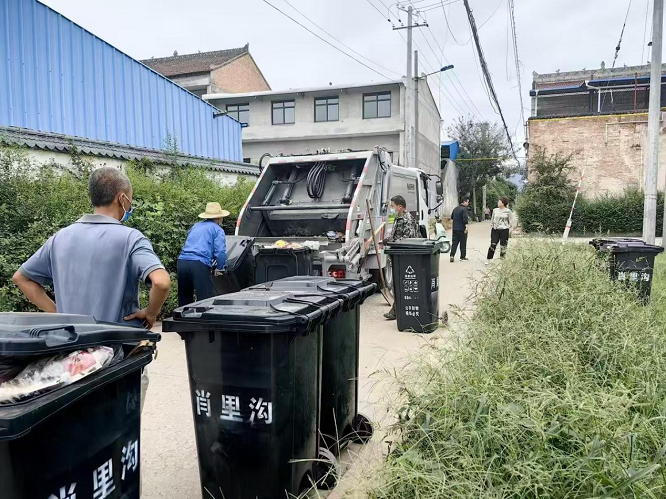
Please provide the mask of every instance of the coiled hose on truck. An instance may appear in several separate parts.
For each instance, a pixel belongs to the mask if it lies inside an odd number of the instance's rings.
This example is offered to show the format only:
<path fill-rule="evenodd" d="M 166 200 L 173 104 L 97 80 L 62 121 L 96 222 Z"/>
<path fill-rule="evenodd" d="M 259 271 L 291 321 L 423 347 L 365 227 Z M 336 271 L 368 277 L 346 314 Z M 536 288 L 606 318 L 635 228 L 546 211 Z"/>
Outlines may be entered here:
<path fill-rule="evenodd" d="M 323 162 L 315 164 L 308 173 L 306 183 L 308 196 L 312 199 L 320 199 L 323 195 L 325 185 L 327 170 L 327 165 Z"/>

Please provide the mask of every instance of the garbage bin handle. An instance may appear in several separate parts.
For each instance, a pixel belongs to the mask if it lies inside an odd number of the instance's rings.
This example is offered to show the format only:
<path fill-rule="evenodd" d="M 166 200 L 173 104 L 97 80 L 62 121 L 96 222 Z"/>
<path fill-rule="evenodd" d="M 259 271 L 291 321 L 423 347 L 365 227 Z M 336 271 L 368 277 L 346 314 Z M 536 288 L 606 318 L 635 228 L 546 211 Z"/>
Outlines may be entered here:
<path fill-rule="evenodd" d="M 46 343 L 58 344 L 75 343 L 79 340 L 79 335 L 76 331 L 74 325 L 59 325 L 55 326 L 36 327 L 31 329 L 28 333 L 31 337 L 40 337 L 45 336 Z M 69 333 L 67 339 L 60 335 L 50 334 L 55 331 L 65 331 Z"/>
<path fill-rule="evenodd" d="M 209 310 L 207 309 L 203 309 L 202 311 L 202 307 L 184 307 L 181 313 L 182 318 L 183 317 L 194 318 L 201 318 L 201 315 L 202 317 L 204 311 Z"/>

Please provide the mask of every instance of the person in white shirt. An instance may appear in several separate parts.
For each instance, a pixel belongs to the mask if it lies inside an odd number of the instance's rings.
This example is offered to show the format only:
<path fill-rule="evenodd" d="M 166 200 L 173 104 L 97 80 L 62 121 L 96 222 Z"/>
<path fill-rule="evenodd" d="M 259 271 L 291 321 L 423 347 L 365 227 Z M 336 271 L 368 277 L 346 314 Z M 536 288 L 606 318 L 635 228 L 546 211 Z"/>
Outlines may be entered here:
<path fill-rule="evenodd" d="M 487 255 L 487 260 L 492 260 L 494 256 L 498 242 L 500 245 L 500 257 L 504 258 L 506 254 L 510 233 L 515 230 L 516 224 L 515 216 L 509 208 L 509 198 L 503 197 L 498 200 L 498 207 L 493 210 L 491 218 L 491 243 Z"/>

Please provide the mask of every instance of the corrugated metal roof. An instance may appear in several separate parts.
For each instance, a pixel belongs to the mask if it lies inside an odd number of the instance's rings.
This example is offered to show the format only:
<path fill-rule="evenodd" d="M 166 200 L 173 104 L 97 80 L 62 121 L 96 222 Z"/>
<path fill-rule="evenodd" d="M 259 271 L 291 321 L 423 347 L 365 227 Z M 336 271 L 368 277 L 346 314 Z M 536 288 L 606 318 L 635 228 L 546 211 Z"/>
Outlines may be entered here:
<path fill-rule="evenodd" d="M 536 88 L 541 92 L 543 90 L 548 90 L 564 88 L 577 87 L 581 87 L 585 82 L 584 78 L 579 80 L 570 80 L 557 82 L 539 83 L 536 84 Z"/>
<path fill-rule="evenodd" d="M 0 124 L 161 151 L 168 136 L 176 140 L 179 151 L 192 156 L 242 161 L 241 130 L 240 124 L 227 116 L 213 117 L 216 108 L 155 72 L 36 0 L 0 0 L 0 44 L 4 49 L 0 65 Z"/>
<path fill-rule="evenodd" d="M 249 44 L 242 47 L 216 51 L 179 55 L 170 57 L 146 59 L 139 61 L 166 77 L 197 73 L 209 72 L 215 68 L 220 67 L 240 56 L 249 53 Z"/>
<path fill-rule="evenodd" d="M 166 154 L 161 151 L 121 145 L 116 143 L 103 142 L 83 138 L 14 127 L 0 127 L 0 143 L 29 147 L 30 148 L 68 153 L 72 152 L 74 148 L 84 154 L 126 160 L 139 160 L 145 158 L 157 163 L 167 164 L 173 161 L 182 166 L 189 165 L 206 169 L 223 171 L 229 173 L 258 176 L 260 171 L 258 166 L 245 163 L 206 158 L 199 158 L 182 154 Z"/>

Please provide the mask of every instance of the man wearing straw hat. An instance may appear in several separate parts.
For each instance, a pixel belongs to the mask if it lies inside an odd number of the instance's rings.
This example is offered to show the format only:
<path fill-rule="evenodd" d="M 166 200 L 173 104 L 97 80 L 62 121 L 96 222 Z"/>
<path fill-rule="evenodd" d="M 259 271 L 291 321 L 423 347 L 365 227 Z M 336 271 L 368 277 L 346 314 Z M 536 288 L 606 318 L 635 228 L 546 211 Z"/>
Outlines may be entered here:
<path fill-rule="evenodd" d="M 179 307 L 196 301 L 203 300 L 217 295 L 214 284 L 212 272 L 215 267 L 223 268 L 226 261 L 226 246 L 225 233 L 221 226 L 222 219 L 229 215 L 228 211 L 222 209 L 218 202 L 209 202 L 206 207 L 206 211 L 198 216 L 204 220 L 195 224 L 189 231 L 187 238 L 177 262 L 178 294 Z"/>

